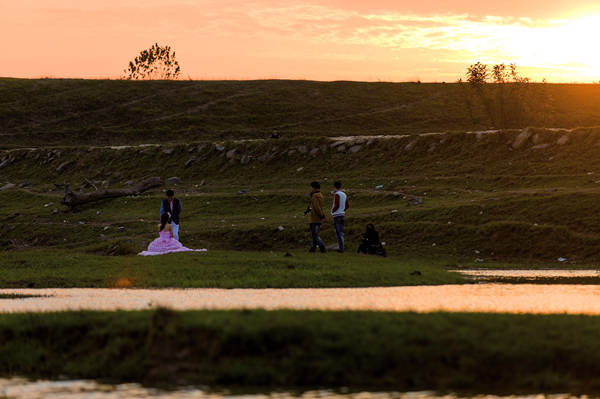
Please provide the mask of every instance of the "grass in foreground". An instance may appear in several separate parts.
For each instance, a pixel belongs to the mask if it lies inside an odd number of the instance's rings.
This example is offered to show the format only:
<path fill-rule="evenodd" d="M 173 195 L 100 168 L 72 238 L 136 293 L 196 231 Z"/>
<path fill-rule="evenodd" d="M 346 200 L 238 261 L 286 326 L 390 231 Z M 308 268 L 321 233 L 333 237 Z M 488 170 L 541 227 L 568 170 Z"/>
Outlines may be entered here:
<path fill-rule="evenodd" d="M 404 313 L 257 311 L 203 311 L 176 313 L 166 310 L 151 312 L 83 312 L 44 314 L 16 314 L 0 316 L 0 374 L 55 378 L 62 375 L 72 378 L 87 378 L 169 385 L 202 384 L 215 388 L 308 389 L 320 387 L 402 391 L 425 390 L 489 393 L 571 392 L 576 393 L 600 393 L 600 383 L 597 378 L 600 372 L 600 317 L 556 315 L 451 314 L 445 313 L 424 314 Z"/>
<path fill-rule="evenodd" d="M 0 287 L 7 288 L 101 287 L 134 287 L 139 288 L 184 287 L 238 288 L 356 287 L 379 286 L 427 285 L 461 283 L 466 280 L 458 274 L 449 272 L 444 259 L 384 258 L 348 253 L 313 254 L 294 252 L 287 258 L 283 252 L 263 252 L 210 251 L 206 253 L 173 254 L 154 257 L 122 256 L 103 256 L 62 251 L 28 251 L 24 252 L 11 252 L 4 254 L 0 263 Z"/>

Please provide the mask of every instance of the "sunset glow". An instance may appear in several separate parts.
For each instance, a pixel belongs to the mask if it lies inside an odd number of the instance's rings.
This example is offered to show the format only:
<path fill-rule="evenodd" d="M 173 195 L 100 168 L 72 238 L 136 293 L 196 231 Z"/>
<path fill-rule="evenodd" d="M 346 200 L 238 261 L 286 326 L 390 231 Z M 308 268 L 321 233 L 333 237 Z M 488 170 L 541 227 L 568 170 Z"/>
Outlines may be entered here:
<path fill-rule="evenodd" d="M 364 1 L 174 0 L 124 0 L 88 1 L 0 0 L 0 33 L 5 40 L 4 55 L 0 67 L 0 76 L 25 77 L 53 77 L 118 78 L 128 62 L 141 50 L 156 42 L 171 45 L 175 50 L 182 68 L 182 77 L 198 79 L 235 79 L 278 78 L 330 80 L 453 81 L 463 74 L 466 66 L 477 61 L 488 63 L 513 62 L 519 65 L 523 74 L 537 80 L 560 82 L 591 82 L 600 80 L 600 56 L 595 43 L 600 34 L 600 10 L 596 2 L 532 1 L 525 5 L 513 0 L 492 6 L 470 1 L 455 2 L 430 1 L 415 5 L 411 2 L 382 0 Z"/>

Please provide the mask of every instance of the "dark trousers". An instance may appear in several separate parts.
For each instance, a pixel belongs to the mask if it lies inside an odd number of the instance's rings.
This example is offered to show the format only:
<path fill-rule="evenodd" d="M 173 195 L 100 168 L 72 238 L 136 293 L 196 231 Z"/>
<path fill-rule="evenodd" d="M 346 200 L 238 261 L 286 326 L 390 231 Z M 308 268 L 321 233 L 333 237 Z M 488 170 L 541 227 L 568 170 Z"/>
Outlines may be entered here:
<path fill-rule="evenodd" d="M 342 214 L 342 216 L 336 216 L 333 218 L 333 222 L 339 248 L 339 250 L 343 251 L 344 249 L 344 232 L 345 218 Z"/>
<path fill-rule="evenodd" d="M 321 250 L 325 250 L 325 246 L 319 235 L 321 224 L 319 223 L 312 223 L 310 224 L 310 228 L 312 239 L 312 248 L 316 248 L 318 246 Z"/>

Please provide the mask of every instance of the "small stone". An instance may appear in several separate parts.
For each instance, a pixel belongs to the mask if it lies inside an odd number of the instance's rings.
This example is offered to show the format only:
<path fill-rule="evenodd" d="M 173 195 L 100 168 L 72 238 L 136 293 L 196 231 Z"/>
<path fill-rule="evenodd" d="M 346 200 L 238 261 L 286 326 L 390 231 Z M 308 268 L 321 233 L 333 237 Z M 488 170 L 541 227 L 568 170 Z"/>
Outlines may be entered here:
<path fill-rule="evenodd" d="M 407 144 L 404 148 L 405 151 L 411 151 L 416 145 L 418 141 L 418 139 L 416 139 Z"/>
<path fill-rule="evenodd" d="M 52 202 L 44 204 L 44 207 L 48 207 L 53 205 L 53 203 Z"/>
<path fill-rule="evenodd" d="M 125 182 L 124 181 L 123 185 L 126 186 L 132 185 L 134 182 L 133 180 L 129 180 Z"/>
<path fill-rule="evenodd" d="M 512 144 L 512 148 L 514 149 L 518 149 L 522 147 L 525 143 L 531 136 L 532 135 L 531 130 L 527 128 L 518 135 Z"/>
<path fill-rule="evenodd" d="M 56 207 L 54 210 L 53 208 L 52 214 L 58 214 L 59 211 Z"/>
<path fill-rule="evenodd" d="M 421 197 L 411 196 L 407 198 L 408 205 L 411 206 L 417 206 L 423 204 L 423 200 Z"/>
<path fill-rule="evenodd" d="M 302 145 L 298 147 L 298 151 L 303 154 L 304 154 L 308 152 L 308 150 L 307 146 L 303 145 Z"/>
<path fill-rule="evenodd" d="M 13 188 L 17 186 L 16 185 L 11 183 L 8 183 L 6 184 L 0 188 L 0 190 L 8 190 Z"/>
<path fill-rule="evenodd" d="M 556 144 L 559 145 L 563 145 L 567 144 L 569 140 L 569 136 L 565 134 L 557 140 Z"/>
<path fill-rule="evenodd" d="M 181 179 L 178 177 L 169 177 L 165 182 L 165 183 L 167 186 L 176 185 L 180 183 L 181 183 Z"/>
<path fill-rule="evenodd" d="M 220 144 L 216 144 L 215 146 L 215 150 L 221 152 L 225 150 L 225 147 L 224 146 Z"/>
<path fill-rule="evenodd" d="M 401 195 L 401 193 L 396 191 L 391 194 L 396 198 L 400 197 Z"/>
<path fill-rule="evenodd" d="M 58 172 L 62 172 L 61 171 L 72 163 L 72 161 L 66 161 L 62 163 L 56 168 L 57 173 Z"/>
<path fill-rule="evenodd" d="M 243 155 L 240 161 L 240 163 L 244 165 L 249 163 L 251 159 L 252 158 L 248 155 L 246 154 L 244 155 Z"/>
<path fill-rule="evenodd" d="M 189 168 L 191 166 L 196 162 L 196 158 L 192 158 L 188 160 L 185 165 L 185 168 Z"/>
<path fill-rule="evenodd" d="M 235 149 L 231 149 L 233 150 L 229 150 L 226 154 L 226 158 L 230 160 L 234 159 L 235 155 L 237 150 Z"/>
<path fill-rule="evenodd" d="M 340 152 L 344 152 L 346 151 L 346 147 L 345 145 L 341 145 L 337 147 L 337 151 Z"/>
<path fill-rule="evenodd" d="M 242 195 L 246 193 L 247 193 L 247 191 L 243 189 L 241 191 L 240 189 L 237 193 L 237 194 Z"/>
<path fill-rule="evenodd" d="M 278 230 L 280 231 L 284 231 L 284 227 L 282 226 L 278 226 Z"/>
<path fill-rule="evenodd" d="M 295 170 L 298 172 L 300 172 L 304 170 L 304 167 L 300 167 Z"/>
<path fill-rule="evenodd" d="M 167 148 L 162 151 L 162 152 L 167 155 L 169 155 L 173 154 L 174 150 L 174 148 Z"/>
<path fill-rule="evenodd" d="M 352 146 L 349 150 L 350 153 L 356 153 L 360 151 L 362 147 L 361 145 L 356 145 Z"/>
<path fill-rule="evenodd" d="M 316 156 L 318 154 L 319 150 L 319 148 L 314 148 L 310 151 L 309 155 L 312 156 Z"/>
<path fill-rule="evenodd" d="M 550 145 L 547 143 L 543 143 L 545 144 L 539 144 L 532 147 L 531 148 L 532 150 L 536 150 L 548 148 Z"/>

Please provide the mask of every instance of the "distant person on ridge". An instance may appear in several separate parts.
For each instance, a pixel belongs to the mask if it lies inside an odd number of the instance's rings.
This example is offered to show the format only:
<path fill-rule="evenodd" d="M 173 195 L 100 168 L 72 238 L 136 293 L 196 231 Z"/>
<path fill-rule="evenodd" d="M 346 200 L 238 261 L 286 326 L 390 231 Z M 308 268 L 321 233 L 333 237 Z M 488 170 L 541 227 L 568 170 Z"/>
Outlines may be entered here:
<path fill-rule="evenodd" d="M 338 252 L 343 254 L 344 250 L 344 235 L 345 215 L 345 211 L 349 209 L 349 204 L 347 196 L 342 190 L 342 186 L 341 182 L 337 181 L 333 185 L 335 190 L 334 195 L 334 200 L 331 212 L 333 219 L 333 223 L 336 236 L 338 243 Z"/>
<path fill-rule="evenodd" d="M 161 217 L 165 213 L 169 213 L 171 218 L 171 222 L 173 234 L 174 238 L 179 241 L 179 234 L 180 215 L 182 208 L 180 199 L 174 197 L 174 191 L 170 189 L 166 191 L 166 198 L 161 201 L 160 213 Z"/>
<path fill-rule="evenodd" d="M 309 221 L 312 240 L 312 245 L 309 252 L 316 252 L 317 245 L 322 253 L 326 253 L 326 248 L 319 235 L 322 222 L 325 219 L 323 195 L 320 191 L 320 184 L 314 180 L 311 184 L 311 191 L 310 196 L 311 196 L 309 208 L 305 211 L 305 215 L 310 213 L 310 221 Z"/>
<path fill-rule="evenodd" d="M 279 139 L 281 136 L 277 129 L 275 128 L 274 128 L 272 133 L 271 134 L 270 138 L 273 139 Z"/>

